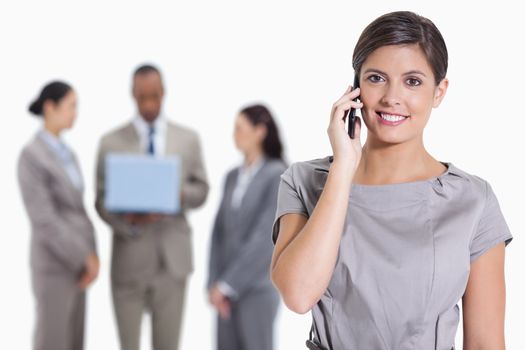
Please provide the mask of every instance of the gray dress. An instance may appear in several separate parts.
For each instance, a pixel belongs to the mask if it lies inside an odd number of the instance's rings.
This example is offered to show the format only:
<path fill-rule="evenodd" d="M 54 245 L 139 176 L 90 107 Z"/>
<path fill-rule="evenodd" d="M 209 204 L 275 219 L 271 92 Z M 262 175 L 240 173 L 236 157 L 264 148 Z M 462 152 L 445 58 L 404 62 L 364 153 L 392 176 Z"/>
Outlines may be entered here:
<path fill-rule="evenodd" d="M 457 304 L 465 292 L 471 263 L 488 250 L 501 242 L 510 243 L 512 237 L 490 184 L 480 177 L 466 173 L 450 163 L 442 163 L 449 168 L 444 174 L 425 180 L 398 184 L 376 185 L 353 184 L 350 192 L 349 206 L 335 269 L 327 290 L 312 310 L 315 341 L 325 348 L 337 350 L 414 349 L 455 349 L 454 341 L 459 319 L 459 308 Z M 330 165 L 328 158 L 293 164 L 281 177 L 277 210 L 273 230 L 273 238 L 275 242 L 279 229 L 279 218 L 286 213 L 298 213 L 310 217 L 326 181 Z"/>

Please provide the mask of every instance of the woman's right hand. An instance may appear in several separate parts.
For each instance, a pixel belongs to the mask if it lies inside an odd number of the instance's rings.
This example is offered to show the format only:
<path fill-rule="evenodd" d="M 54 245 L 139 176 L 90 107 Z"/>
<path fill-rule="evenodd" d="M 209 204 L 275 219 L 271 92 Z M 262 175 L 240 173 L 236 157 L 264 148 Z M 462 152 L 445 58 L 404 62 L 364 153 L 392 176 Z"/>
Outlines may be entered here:
<path fill-rule="evenodd" d="M 328 130 L 327 130 L 334 156 L 334 162 L 343 162 L 351 166 L 352 169 L 357 169 L 361 157 L 362 147 L 360 139 L 361 125 L 361 119 L 356 116 L 355 138 L 351 140 L 345 127 L 345 116 L 347 111 L 351 108 L 362 108 L 363 103 L 353 101 L 360 93 L 360 88 L 354 89 L 350 85 L 340 99 L 333 104 Z"/>
<path fill-rule="evenodd" d="M 98 276 L 100 267 L 100 262 L 97 255 L 95 253 L 91 253 L 86 257 L 84 270 L 78 282 L 78 285 L 81 290 L 85 290 Z"/>
<path fill-rule="evenodd" d="M 226 320 L 230 318 L 231 310 L 231 306 L 230 301 L 227 296 L 226 296 L 221 292 L 220 288 L 215 285 L 209 291 L 209 296 L 208 294 L 210 304 L 212 304 L 218 311 L 219 315 L 222 319 Z"/>

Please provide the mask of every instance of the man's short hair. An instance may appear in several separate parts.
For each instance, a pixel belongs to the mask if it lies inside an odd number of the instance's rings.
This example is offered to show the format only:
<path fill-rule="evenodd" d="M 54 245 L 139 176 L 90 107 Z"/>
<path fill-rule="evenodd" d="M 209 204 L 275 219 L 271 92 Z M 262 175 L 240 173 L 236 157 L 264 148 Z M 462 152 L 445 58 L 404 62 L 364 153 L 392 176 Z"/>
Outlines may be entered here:
<path fill-rule="evenodd" d="M 151 73 L 157 73 L 160 77 L 161 75 L 160 70 L 156 67 L 150 64 L 145 64 L 140 66 L 134 71 L 133 78 L 135 78 L 139 75 L 143 75 Z"/>

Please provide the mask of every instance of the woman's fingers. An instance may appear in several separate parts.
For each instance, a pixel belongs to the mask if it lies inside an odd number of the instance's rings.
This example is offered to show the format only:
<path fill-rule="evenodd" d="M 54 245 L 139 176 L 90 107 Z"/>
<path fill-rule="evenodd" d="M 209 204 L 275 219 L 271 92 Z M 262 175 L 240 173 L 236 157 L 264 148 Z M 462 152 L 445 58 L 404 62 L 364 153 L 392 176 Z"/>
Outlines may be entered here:
<path fill-rule="evenodd" d="M 360 95 L 360 88 L 358 88 L 351 90 L 347 90 L 333 105 L 334 107 L 349 100 L 352 100 L 356 98 Z"/>
<path fill-rule="evenodd" d="M 350 92 L 350 90 L 351 92 L 353 88 L 352 85 L 349 85 L 345 91 L 342 96 L 343 96 Z"/>
<path fill-rule="evenodd" d="M 91 281 L 90 275 L 88 273 L 84 273 L 80 279 L 78 283 L 78 286 L 81 290 L 85 290 L 90 283 Z"/>
<path fill-rule="evenodd" d="M 332 114 L 332 120 L 334 119 L 343 121 L 346 115 L 346 113 L 345 112 L 351 108 L 355 108 L 358 109 L 363 107 L 363 104 L 360 102 L 356 102 L 351 99 L 350 100 L 343 102 L 339 105 L 335 106 Z"/>

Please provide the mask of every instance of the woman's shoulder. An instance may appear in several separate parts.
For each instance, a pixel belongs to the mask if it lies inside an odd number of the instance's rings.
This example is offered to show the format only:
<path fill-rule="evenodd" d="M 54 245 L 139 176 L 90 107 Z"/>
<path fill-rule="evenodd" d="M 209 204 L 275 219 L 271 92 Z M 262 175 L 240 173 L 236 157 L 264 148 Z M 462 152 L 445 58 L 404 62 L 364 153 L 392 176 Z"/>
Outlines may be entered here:
<path fill-rule="evenodd" d="M 463 177 L 463 186 L 455 186 L 450 183 L 448 184 L 451 190 L 459 188 L 453 199 L 457 201 L 457 208 L 466 208 L 466 210 L 475 212 L 476 223 L 476 229 L 471 232 L 470 243 L 470 261 L 472 262 L 485 252 L 496 244 L 505 241 L 505 245 L 509 244 L 513 238 L 499 203 L 498 197 L 495 192 L 492 185 L 487 179 L 476 174 L 473 174 L 453 166 L 453 170 Z"/>
<path fill-rule="evenodd" d="M 38 134 L 36 134 L 24 145 L 20 153 L 19 161 L 33 161 L 37 160 L 41 158 L 40 154 L 42 151 L 43 144 L 39 138 Z"/>
<path fill-rule="evenodd" d="M 46 161 L 47 158 L 45 150 L 45 144 L 40 138 L 38 134 L 37 134 L 25 144 L 20 152 L 18 159 L 18 172 L 21 173 L 28 172 L 43 171 L 48 168 Z"/>
<path fill-rule="evenodd" d="M 281 174 L 287 169 L 287 165 L 286 164 L 282 159 L 272 158 L 267 158 L 264 164 L 264 168 L 266 168 L 269 173 L 276 174 Z"/>
<path fill-rule="evenodd" d="M 440 177 L 443 183 L 443 186 L 455 200 L 462 202 L 469 203 L 469 207 L 477 204 L 481 207 L 487 206 L 487 202 L 493 201 L 497 201 L 495 192 L 493 188 L 493 183 L 486 178 L 475 173 L 467 171 L 448 162 L 449 168 L 445 176 Z"/>
<path fill-rule="evenodd" d="M 305 161 L 301 161 L 295 162 L 290 165 L 286 171 L 291 172 L 298 176 L 312 173 L 318 171 L 324 172 L 328 172 L 330 167 L 331 161 L 332 156 L 326 156 L 328 157 L 314 159 Z"/>
<path fill-rule="evenodd" d="M 313 159 L 311 160 L 297 162 L 293 164 L 295 171 L 299 174 L 306 174 L 318 171 L 327 172 L 329 171 L 330 165 L 332 161 L 331 155 L 326 157 Z"/>
<path fill-rule="evenodd" d="M 282 175 L 283 180 L 300 187 L 309 187 L 315 185 L 318 181 L 320 177 L 324 177 L 328 174 L 332 156 L 328 156 L 323 158 L 318 158 L 310 160 L 295 162 L 290 165 Z"/>
<path fill-rule="evenodd" d="M 463 185 L 462 187 L 468 190 L 473 191 L 480 192 L 478 191 L 484 192 L 489 185 L 490 187 L 488 180 L 481 176 L 471 172 L 466 171 L 452 163 L 448 161 L 448 169 L 445 174 L 446 176 L 442 176 L 441 179 L 445 179 L 451 181 L 455 181 L 459 179 Z"/>

